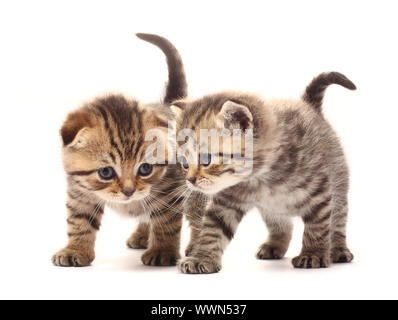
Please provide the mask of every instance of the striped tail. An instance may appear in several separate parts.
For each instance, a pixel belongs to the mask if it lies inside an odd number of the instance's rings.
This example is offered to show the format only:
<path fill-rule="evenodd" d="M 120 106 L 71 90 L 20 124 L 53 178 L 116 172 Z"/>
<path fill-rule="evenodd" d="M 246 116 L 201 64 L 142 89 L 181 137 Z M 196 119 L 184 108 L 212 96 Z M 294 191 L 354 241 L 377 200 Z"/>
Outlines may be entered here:
<path fill-rule="evenodd" d="M 187 94 L 187 85 L 183 62 L 181 57 L 179 53 L 172 43 L 166 39 L 158 35 L 141 33 L 137 33 L 136 36 L 141 39 L 148 42 L 153 44 L 161 49 L 165 55 L 167 60 L 168 70 L 168 83 L 166 89 L 166 93 L 164 99 L 164 103 L 170 104 L 174 101 L 180 99 L 186 98 Z"/>
<path fill-rule="evenodd" d="M 325 91 L 328 86 L 332 84 L 337 84 L 351 90 L 356 90 L 355 84 L 342 74 L 337 72 L 329 72 L 327 73 L 323 73 L 314 78 L 307 87 L 302 97 L 303 100 L 308 103 L 312 106 L 317 110 L 321 110 L 322 103 Z"/>

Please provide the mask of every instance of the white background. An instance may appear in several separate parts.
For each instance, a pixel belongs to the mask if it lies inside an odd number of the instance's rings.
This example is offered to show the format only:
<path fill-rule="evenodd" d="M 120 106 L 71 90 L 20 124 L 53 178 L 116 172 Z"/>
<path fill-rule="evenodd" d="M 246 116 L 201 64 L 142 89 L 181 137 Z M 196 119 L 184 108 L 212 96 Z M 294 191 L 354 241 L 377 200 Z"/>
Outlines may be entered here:
<path fill-rule="evenodd" d="M 368 298 L 398 298 L 397 209 L 397 60 L 397 9 L 394 1 L 274 1 L 145 1 L 0 1 L 0 129 L 1 149 L 0 298 L 83 298 L 184 299 Z M 164 58 L 158 49 L 134 37 L 135 32 L 151 32 L 166 36 L 177 46 L 184 60 L 192 98 L 225 89 L 239 89 L 257 92 L 267 97 L 298 97 L 311 78 L 321 72 L 335 70 L 345 74 L 359 87 L 355 93 L 334 85 L 327 91 L 324 107 L 326 115 L 341 137 L 349 159 L 352 175 L 348 232 L 348 240 L 355 257 L 354 263 L 318 270 L 294 270 L 289 260 L 300 252 L 302 224 L 298 219 L 293 241 L 285 259 L 281 261 L 257 261 L 253 255 L 266 236 L 266 229 L 256 212 L 250 212 L 240 226 L 236 237 L 225 253 L 223 270 L 219 274 L 199 276 L 180 275 L 175 267 L 144 267 L 140 260 L 141 251 L 128 250 L 124 243 L 137 222 L 107 211 L 96 247 L 97 257 L 92 267 L 75 269 L 52 267 L 50 256 L 66 243 L 65 201 L 65 181 L 60 159 L 60 143 L 58 131 L 67 113 L 92 97 L 108 92 L 121 92 L 145 102 L 159 101 L 167 76 Z M 190 233 L 184 228 L 184 244 Z"/>

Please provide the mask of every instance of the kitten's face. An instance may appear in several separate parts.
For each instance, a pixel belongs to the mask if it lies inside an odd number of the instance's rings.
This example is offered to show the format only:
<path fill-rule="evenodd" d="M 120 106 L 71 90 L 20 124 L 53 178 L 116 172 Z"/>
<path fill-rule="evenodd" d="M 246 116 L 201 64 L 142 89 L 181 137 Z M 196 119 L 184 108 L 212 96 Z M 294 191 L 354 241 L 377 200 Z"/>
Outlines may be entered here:
<path fill-rule="evenodd" d="M 157 128 L 161 136 L 167 128 L 167 122 L 151 111 L 139 108 L 137 103 L 133 101 L 128 101 L 121 97 L 112 96 L 97 101 L 69 115 L 61 131 L 64 144 L 63 156 L 68 178 L 74 185 L 85 192 L 94 194 L 102 200 L 109 202 L 127 203 L 132 201 L 141 200 L 149 195 L 153 186 L 158 183 L 167 170 L 165 165 L 146 161 L 145 152 L 152 141 L 146 142 L 145 136 L 149 129 Z"/>
<path fill-rule="evenodd" d="M 182 161 L 182 166 L 188 188 L 195 191 L 199 191 L 206 194 L 215 194 L 225 189 L 241 182 L 247 178 L 248 174 L 239 173 L 239 170 L 244 166 L 237 164 L 224 164 L 220 162 L 223 160 L 213 154 L 212 157 L 212 163 L 208 164 L 191 164 L 187 165 L 186 161 Z"/>
<path fill-rule="evenodd" d="M 185 140 L 179 143 L 180 147 L 185 144 L 179 158 L 180 163 L 185 176 L 187 185 L 190 189 L 211 195 L 244 181 L 251 173 L 253 156 L 244 152 L 249 149 L 245 135 L 252 127 L 252 117 L 248 108 L 244 106 L 230 101 L 225 101 L 221 106 L 207 105 L 196 102 L 191 104 L 185 103 L 181 111 L 174 109 L 178 116 L 178 131 L 185 129 L 194 129 L 196 141 Z M 216 133 L 216 139 L 219 143 L 210 142 L 212 138 L 200 139 L 201 135 L 204 133 L 203 129 L 212 130 L 205 133 L 212 135 Z M 241 134 L 236 135 L 232 141 L 232 131 L 236 129 L 242 129 Z M 218 137 L 224 132 L 231 134 L 227 137 L 223 145 L 223 138 Z M 236 150 L 235 146 L 239 144 L 240 145 Z"/>

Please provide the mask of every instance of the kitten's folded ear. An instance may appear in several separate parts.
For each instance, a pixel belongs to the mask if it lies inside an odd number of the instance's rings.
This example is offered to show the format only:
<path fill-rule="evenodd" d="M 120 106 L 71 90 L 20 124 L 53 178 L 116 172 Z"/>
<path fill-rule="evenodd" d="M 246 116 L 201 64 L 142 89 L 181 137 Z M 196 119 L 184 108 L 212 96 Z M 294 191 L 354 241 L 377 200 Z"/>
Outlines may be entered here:
<path fill-rule="evenodd" d="M 221 126 L 228 129 L 239 129 L 244 130 L 249 129 L 253 127 L 253 118 L 252 114 L 249 109 L 245 106 L 232 101 L 228 101 L 223 104 L 220 112 L 217 116 L 217 120 L 220 125 Z"/>
<path fill-rule="evenodd" d="M 174 101 L 170 107 L 171 110 L 177 119 L 181 114 L 183 110 L 184 110 L 186 106 L 186 102 L 182 100 L 176 100 L 178 101 Z"/>
<path fill-rule="evenodd" d="M 94 119 L 92 115 L 88 111 L 82 110 L 78 110 L 69 114 L 62 127 L 60 131 L 64 147 L 76 147 L 83 144 L 85 140 L 85 137 L 90 129 L 94 127 Z"/>

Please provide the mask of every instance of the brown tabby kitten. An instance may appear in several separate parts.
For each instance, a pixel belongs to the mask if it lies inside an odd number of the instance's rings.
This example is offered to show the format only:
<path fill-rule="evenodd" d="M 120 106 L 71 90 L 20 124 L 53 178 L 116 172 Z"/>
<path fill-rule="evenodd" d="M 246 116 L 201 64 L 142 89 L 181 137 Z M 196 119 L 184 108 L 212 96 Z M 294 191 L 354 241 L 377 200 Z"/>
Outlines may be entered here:
<path fill-rule="evenodd" d="M 182 160 L 187 185 L 195 191 L 185 210 L 193 228 L 191 243 L 186 252 L 188 256 L 178 264 L 182 273 L 211 273 L 220 271 L 223 251 L 236 232 L 237 226 L 247 211 L 254 207 L 258 208 L 269 230 L 268 240 L 260 246 L 256 256 L 260 259 L 281 259 L 287 251 L 292 235 L 292 216 L 301 216 L 305 225 L 302 252 L 291 261 L 296 268 L 317 268 L 328 267 L 331 262 L 349 262 L 354 258 L 346 244 L 346 221 L 347 213 L 348 171 L 342 148 L 335 133 L 322 114 L 321 107 L 325 89 L 331 84 L 338 84 L 353 91 L 356 86 L 341 73 L 333 72 L 319 75 L 307 87 L 301 100 L 265 101 L 254 95 L 232 92 L 214 94 L 192 102 L 177 102 L 173 108 L 179 113 L 177 128 L 193 128 L 198 136 L 200 129 L 253 129 L 253 144 L 252 169 L 235 174 L 240 165 L 239 161 L 226 164 L 221 163 L 225 150 L 215 149 L 211 146 L 205 162 Z M 197 198 L 199 193 L 207 196 L 207 202 Z"/>
<path fill-rule="evenodd" d="M 182 60 L 175 47 L 167 40 L 159 36 L 147 34 L 137 34 L 138 37 L 159 47 L 166 54 L 169 73 L 169 80 L 163 104 L 142 105 L 137 101 L 118 95 L 111 95 L 96 99 L 69 114 L 61 130 L 63 145 L 63 160 L 68 182 L 67 203 L 67 229 L 69 240 L 67 246 L 55 254 L 52 259 L 53 263 L 58 266 L 88 266 L 95 258 L 94 245 L 97 231 L 99 230 L 105 204 L 122 213 L 141 218 L 142 222 L 127 241 L 129 248 L 148 248 L 141 257 L 144 265 L 175 265 L 179 257 L 180 232 L 182 221 L 179 206 L 181 200 L 178 188 L 183 180 L 179 179 L 175 165 L 145 163 L 144 154 L 150 143 L 144 140 L 148 130 L 156 128 L 167 137 L 168 119 L 172 119 L 172 113 L 167 105 L 176 99 L 186 97 L 187 87 Z"/>

